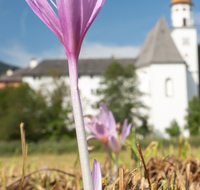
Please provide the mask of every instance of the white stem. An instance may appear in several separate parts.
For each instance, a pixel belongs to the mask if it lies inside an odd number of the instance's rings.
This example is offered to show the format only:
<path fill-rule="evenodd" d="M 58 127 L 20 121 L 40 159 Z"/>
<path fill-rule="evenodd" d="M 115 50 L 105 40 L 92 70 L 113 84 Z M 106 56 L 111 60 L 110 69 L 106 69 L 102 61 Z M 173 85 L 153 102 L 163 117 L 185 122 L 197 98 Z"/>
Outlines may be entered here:
<path fill-rule="evenodd" d="M 90 163 L 88 149 L 87 143 L 85 130 L 83 118 L 82 109 L 79 92 L 78 85 L 77 60 L 75 59 L 70 59 L 69 62 L 70 80 L 71 94 L 72 98 L 73 110 L 75 122 L 77 138 L 78 146 L 79 153 L 81 166 L 83 183 L 84 187 L 84 190 L 93 190 L 92 183 L 91 172 L 90 167 Z"/>
<path fill-rule="evenodd" d="M 115 163 L 113 171 L 113 180 L 116 180 L 117 176 L 118 168 L 118 156 L 119 158 L 118 154 L 115 154 Z"/>
<path fill-rule="evenodd" d="M 109 164 L 109 175 L 111 178 L 112 174 L 112 164 L 111 155 L 108 144 L 107 143 L 105 144 L 104 145 L 108 158 Z"/>

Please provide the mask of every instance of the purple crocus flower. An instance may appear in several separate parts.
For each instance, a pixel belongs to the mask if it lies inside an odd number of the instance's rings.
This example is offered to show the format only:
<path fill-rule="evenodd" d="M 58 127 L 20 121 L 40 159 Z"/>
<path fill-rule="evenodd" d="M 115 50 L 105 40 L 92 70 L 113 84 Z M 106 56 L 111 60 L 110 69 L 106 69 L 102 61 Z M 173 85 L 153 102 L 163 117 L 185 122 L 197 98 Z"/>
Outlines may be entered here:
<path fill-rule="evenodd" d="M 99 140 L 104 144 L 107 144 L 108 142 L 108 137 L 111 136 L 117 136 L 116 125 L 117 127 L 116 122 L 112 113 L 106 106 L 104 103 L 100 103 L 100 113 L 98 118 L 90 115 L 91 116 L 88 116 L 90 120 L 88 122 L 88 118 L 86 118 L 84 119 L 85 125 L 89 128 L 92 133 L 92 135 L 88 135 L 87 140 L 89 140 L 93 138 L 95 138 Z"/>
<path fill-rule="evenodd" d="M 112 150 L 113 150 L 117 155 L 121 149 L 122 146 L 125 140 L 128 136 L 130 132 L 131 126 L 131 124 L 128 125 L 128 121 L 129 120 L 125 119 L 123 125 L 121 136 L 119 139 L 118 135 L 109 136 L 108 141 L 108 143 Z"/>
<path fill-rule="evenodd" d="M 102 178 L 101 169 L 100 162 L 97 162 L 95 158 L 93 164 L 92 179 L 93 190 L 102 190 Z"/>
<path fill-rule="evenodd" d="M 84 185 L 84 189 L 88 190 L 92 190 L 92 181 L 90 173 L 90 168 L 89 157 L 87 148 L 87 144 L 82 111 L 78 86 L 78 59 L 82 43 L 86 33 L 101 9 L 103 5 L 105 0 L 56 0 L 56 4 L 51 0 L 52 4 L 57 8 L 58 12 L 58 16 L 54 11 L 51 6 L 48 2 L 48 0 L 25 0 L 38 17 L 53 31 L 59 39 L 63 46 L 68 59 L 70 79 L 70 82 L 72 101 L 75 121 L 77 137 L 80 158 L 83 180 Z"/>

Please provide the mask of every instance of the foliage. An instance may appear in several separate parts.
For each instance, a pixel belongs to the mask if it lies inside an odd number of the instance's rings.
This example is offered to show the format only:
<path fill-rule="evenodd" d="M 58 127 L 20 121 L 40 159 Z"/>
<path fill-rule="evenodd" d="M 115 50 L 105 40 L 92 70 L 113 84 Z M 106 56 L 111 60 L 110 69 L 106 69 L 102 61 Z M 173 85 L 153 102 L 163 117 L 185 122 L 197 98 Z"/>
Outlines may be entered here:
<path fill-rule="evenodd" d="M 178 137 L 179 136 L 181 132 L 180 133 L 180 128 L 178 124 L 174 119 L 170 124 L 170 126 L 169 127 L 165 129 L 166 133 L 171 137 Z"/>
<path fill-rule="evenodd" d="M 185 129 L 188 129 L 190 133 L 190 135 L 196 135 L 200 133 L 200 98 L 194 96 L 190 102 L 189 101 L 189 106 L 187 110 L 187 114 L 185 118 L 187 123 L 185 127 Z"/>
<path fill-rule="evenodd" d="M 58 84 L 57 82 L 53 81 L 52 85 L 54 85 L 54 90 L 45 95 L 44 90 L 37 91 L 37 92 L 32 89 L 26 84 L 22 84 L 18 87 L 10 87 L 8 86 L 0 90 L 0 119 L 1 123 L 0 132 L 0 140 L 16 140 L 20 139 L 19 125 L 22 121 L 25 125 L 26 139 L 29 141 L 37 141 L 41 139 L 52 139 L 59 140 L 67 136 L 76 136 L 74 131 L 69 131 L 66 127 L 69 123 L 69 113 L 71 113 L 71 106 L 70 101 L 65 102 L 65 105 L 63 105 L 65 99 L 68 94 L 68 88 L 65 84 L 61 82 Z"/>
<path fill-rule="evenodd" d="M 150 130 L 147 120 L 149 119 L 145 116 L 141 118 L 142 125 L 141 126 L 136 128 L 136 134 L 139 134 L 143 136 L 144 137 L 148 136 L 148 135 L 152 134 L 151 128 Z"/>
<path fill-rule="evenodd" d="M 126 117 L 127 119 L 128 117 L 128 121 L 133 123 L 134 124 L 136 123 L 136 119 L 141 118 L 141 113 L 140 115 L 139 109 L 143 108 L 145 107 L 141 101 L 140 102 L 139 98 L 142 94 L 138 89 L 138 81 L 136 73 L 136 69 L 134 65 L 133 64 L 123 65 L 116 61 L 114 61 L 108 66 L 106 70 L 103 74 L 102 79 L 100 85 L 100 89 L 98 89 L 98 95 L 101 95 L 102 99 L 98 103 L 103 102 L 107 105 L 108 109 L 112 111 L 116 120 L 117 121 L 122 123 Z"/>

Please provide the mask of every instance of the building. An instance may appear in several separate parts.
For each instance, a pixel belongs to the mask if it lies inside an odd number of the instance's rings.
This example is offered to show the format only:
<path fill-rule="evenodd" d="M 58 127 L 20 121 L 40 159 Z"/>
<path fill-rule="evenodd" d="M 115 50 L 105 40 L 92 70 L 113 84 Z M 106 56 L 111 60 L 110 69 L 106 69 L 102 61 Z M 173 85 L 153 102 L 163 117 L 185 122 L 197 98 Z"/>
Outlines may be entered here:
<path fill-rule="evenodd" d="M 149 115 L 149 124 L 154 127 L 155 130 L 163 134 L 165 132 L 165 128 L 169 126 L 172 120 L 176 120 L 183 130 L 185 123 L 184 118 L 188 107 L 188 103 L 193 96 L 199 96 L 199 73 L 198 64 L 197 41 L 197 30 L 194 25 L 192 9 L 193 5 L 191 0 L 171 0 L 171 24 L 173 28 L 169 29 L 164 17 L 161 17 L 151 31 L 149 32 L 137 59 L 122 59 L 116 60 L 123 64 L 131 63 L 136 65 L 140 83 L 139 88 L 145 95 L 140 99 L 151 109 L 147 110 L 144 110 L 144 113 Z M 84 114 L 95 114 L 95 105 L 98 100 L 97 96 L 95 94 L 99 86 L 101 75 L 109 64 L 115 60 L 111 59 L 81 59 L 78 64 L 79 84 L 83 104 L 83 108 Z M 45 83 L 51 84 L 52 79 L 48 72 L 57 68 L 60 72 L 60 77 L 69 84 L 69 74 L 67 60 L 43 60 L 38 66 L 36 60 L 31 62 L 31 69 L 21 75 L 21 81 L 26 82 L 34 89 L 37 90 Z M 14 72 L 12 76 L 6 77 L 11 79 L 15 74 Z M 2 80 L 0 77 L 0 83 Z"/>
<path fill-rule="evenodd" d="M 96 107 L 96 103 L 99 99 L 96 95 L 97 90 L 99 87 L 99 85 L 102 73 L 106 70 L 107 66 L 112 62 L 116 60 L 114 59 L 80 59 L 78 63 L 79 86 L 79 88 L 82 100 L 83 110 L 84 114 L 93 114 L 97 113 Z M 47 85 L 52 83 L 52 75 L 51 77 L 50 72 L 56 69 L 60 71 L 59 75 L 62 80 L 66 82 L 69 86 L 70 82 L 68 64 L 68 60 L 43 60 L 40 64 L 28 72 L 23 75 L 23 82 L 25 82 L 29 84 L 33 89 L 38 90 L 42 85 L 47 84 Z M 116 61 L 118 61 L 122 64 L 134 64 L 135 59 L 120 59 Z M 49 88 L 53 88 L 52 84 Z"/>
<path fill-rule="evenodd" d="M 6 86 L 11 86 L 18 87 L 21 82 L 22 84 L 22 79 L 24 74 L 28 72 L 32 69 L 37 65 L 37 61 L 36 59 L 32 59 L 30 62 L 30 66 L 26 68 L 20 69 L 16 67 L 8 66 L 3 69 L 7 68 L 7 69 L 6 73 L 1 76 L 0 77 L 0 89 L 5 87 Z"/>
<path fill-rule="evenodd" d="M 167 128 L 172 120 L 176 120 L 183 130 L 185 123 L 184 118 L 186 114 L 186 110 L 188 107 L 188 101 L 194 96 L 198 96 L 199 88 L 199 79 L 197 44 L 197 31 L 195 26 L 194 26 L 192 14 L 192 4 L 191 0 L 172 0 L 171 9 L 171 16 L 172 28 L 169 29 L 164 18 L 162 16 L 155 26 L 150 32 L 147 37 L 142 48 L 135 64 L 138 68 L 137 71 L 141 82 L 140 86 L 140 90 L 144 92 L 145 96 L 141 99 L 151 108 L 149 114 L 149 123 L 158 131 L 164 133 L 166 126 Z"/>

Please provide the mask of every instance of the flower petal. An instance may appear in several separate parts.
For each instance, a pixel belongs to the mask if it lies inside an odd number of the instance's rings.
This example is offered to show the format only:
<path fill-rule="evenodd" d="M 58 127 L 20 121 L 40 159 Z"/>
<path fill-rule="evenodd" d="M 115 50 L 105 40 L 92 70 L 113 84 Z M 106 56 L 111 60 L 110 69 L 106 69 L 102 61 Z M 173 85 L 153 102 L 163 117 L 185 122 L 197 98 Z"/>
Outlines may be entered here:
<path fill-rule="evenodd" d="M 108 143 L 111 148 L 114 152 L 117 152 L 121 149 L 121 145 L 118 140 L 115 136 L 110 136 L 108 139 Z"/>
<path fill-rule="evenodd" d="M 93 190 L 102 190 L 102 178 L 101 169 L 100 162 L 97 162 L 95 158 L 93 164 L 92 178 Z"/>
<path fill-rule="evenodd" d="M 50 5 L 47 0 L 26 0 L 26 1 L 30 7 L 39 18 L 54 32 L 59 39 L 63 45 L 64 47 L 64 43 L 63 36 L 61 30 L 60 22 L 56 14 Z"/>
<path fill-rule="evenodd" d="M 93 21 L 96 17 L 102 5 L 102 0 L 56 0 L 57 4 L 60 21 L 65 43 L 67 50 L 68 58 L 71 54 L 75 54 L 77 58 L 78 57 L 82 43 L 83 40 L 86 33 Z"/>
<path fill-rule="evenodd" d="M 95 2 L 95 6 L 89 20 L 88 21 L 86 26 L 81 36 L 81 38 L 79 46 L 81 46 L 81 45 L 86 34 L 91 25 L 97 16 L 103 5 L 105 1 L 106 0 L 97 0 L 92 2 Z"/>
<path fill-rule="evenodd" d="M 125 119 L 123 124 L 122 133 L 120 141 L 120 144 L 124 144 L 123 143 L 128 136 L 130 132 L 130 130 L 132 125 L 130 123 L 128 126 L 128 119 Z"/>

